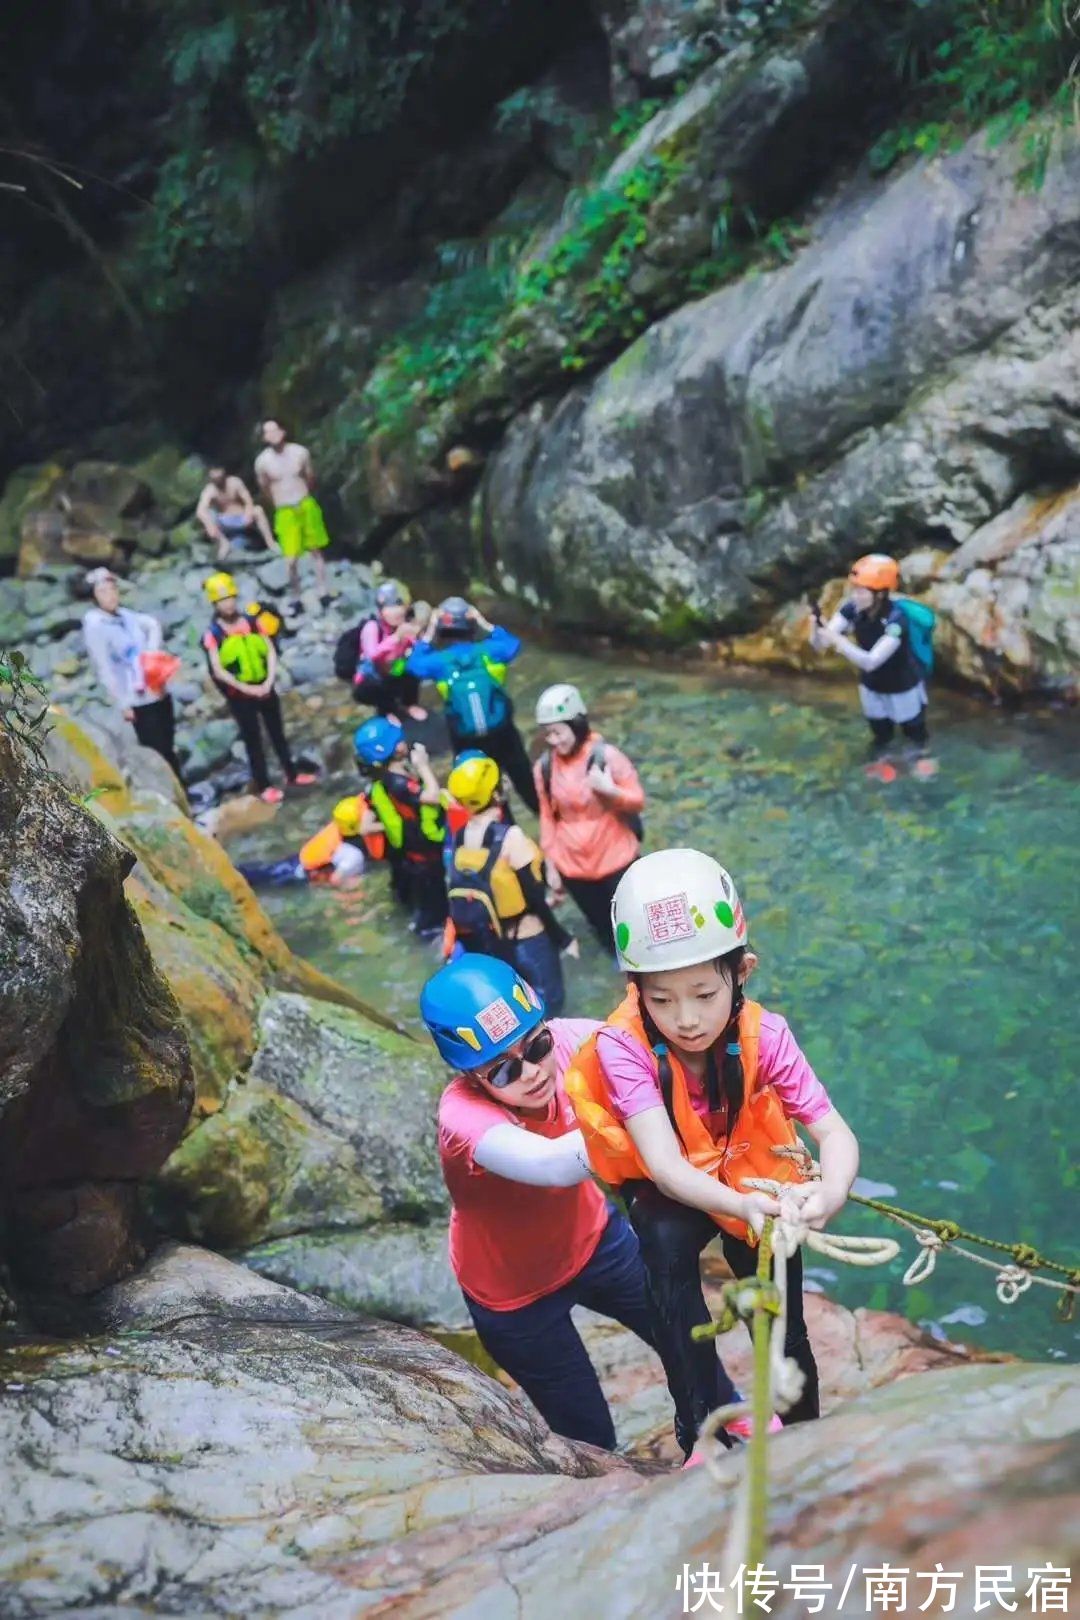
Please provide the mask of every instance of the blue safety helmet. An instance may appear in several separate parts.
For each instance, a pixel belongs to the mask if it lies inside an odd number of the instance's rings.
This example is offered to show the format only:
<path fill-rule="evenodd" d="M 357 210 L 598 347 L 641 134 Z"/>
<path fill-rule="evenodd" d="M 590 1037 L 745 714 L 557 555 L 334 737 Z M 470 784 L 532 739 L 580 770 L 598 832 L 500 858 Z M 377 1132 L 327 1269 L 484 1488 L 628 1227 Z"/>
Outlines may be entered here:
<path fill-rule="evenodd" d="M 354 735 L 354 747 L 358 761 L 369 766 L 381 764 L 392 758 L 398 746 L 404 739 L 403 729 L 399 722 L 385 717 L 375 717 L 360 725 Z"/>
<path fill-rule="evenodd" d="M 442 1058 L 455 1069 L 475 1070 L 493 1062 L 544 1020 L 544 1005 L 539 995 L 506 961 L 480 954 L 468 953 L 458 960 L 448 963 L 425 984 L 420 996 L 420 1012 Z"/>
<path fill-rule="evenodd" d="M 489 757 L 483 749 L 475 747 L 472 747 L 463 749 L 454 755 L 453 766 L 456 767 L 470 760 L 475 759 Z"/>

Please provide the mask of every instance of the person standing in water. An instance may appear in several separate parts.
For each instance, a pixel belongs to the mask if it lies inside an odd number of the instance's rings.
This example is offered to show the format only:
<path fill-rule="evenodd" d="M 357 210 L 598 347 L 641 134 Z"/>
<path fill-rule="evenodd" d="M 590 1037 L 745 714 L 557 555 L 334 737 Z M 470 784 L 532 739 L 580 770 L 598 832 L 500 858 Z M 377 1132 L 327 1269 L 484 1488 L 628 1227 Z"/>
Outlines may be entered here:
<path fill-rule="evenodd" d="M 479 752 L 457 761 L 447 780 L 448 794 L 469 814 L 465 824 L 453 833 L 450 867 L 447 875 L 449 912 L 456 942 L 467 952 L 501 957 L 512 963 L 540 995 L 549 1014 L 558 1016 L 566 999 L 560 954 L 580 955 L 577 941 L 560 923 L 548 903 L 541 850 L 518 824 L 506 819 L 506 796 L 497 762 Z"/>
<path fill-rule="evenodd" d="M 930 757 L 925 672 L 916 654 L 908 606 L 895 600 L 892 594 L 899 588 L 899 565 L 891 556 L 870 553 L 856 561 L 848 575 L 852 593 L 827 624 L 814 623 L 810 632 L 811 645 L 818 651 L 834 650 L 858 669 L 860 703 L 871 733 L 869 773 L 889 782 L 897 774 L 889 754 L 897 726 L 910 744 L 903 757 L 917 777 L 935 775 L 938 764 Z M 933 622 L 929 608 L 920 610 L 928 619 L 926 637 Z"/>
<path fill-rule="evenodd" d="M 289 566 L 290 586 L 294 594 L 293 612 L 301 612 L 299 558 L 309 552 L 313 555 L 317 588 L 324 608 L 330 602 L 323 553 L 329 542 L 322 510 L 313 493 L 317 480 L 308 448 L 290 439 L 284 427 L 274 419 L 267 419 L 260 426 L 265 447 L 257 457 L 254 464 L 259 489 L 272 503 L 274 510 L 274 532 Z"/>
<path fill-rule="evenodd" d="M 588 1161 L 562 1079 L 577 1045 L 599 1027 L 594 1021 L 547 1019 L 542 999 L 509 963 L 481 955 L 466 955 L 443 968 L 423 987 L 420 1014 L 442 1058 L 456 1072 L 439 1103 L 439 1153 L 451 1203 L 449 1259 L 481 1342 L 499 1366 L 514 1378 L 555 1433 L 613 1451 L 616 1440 L 611 1414 L 571 1312 L 579 1304 L 621 1323 L 651 1347 L 654 1342 L 637 1239 L 623 1215 L 610 1206 L 590 1175 Z"/>
<path fill-rule="evenodd" d="M 582 695 L 575 686 L 564 683 L 545 689 L 536 706 L 536 723 L 543 731 L 546 749 L 533 767 L 540 815 L 540 841 L 557 893 L 565 885 L 606 950 L 613 950 L 610 917 L 611 899 L 625 871 L 640 854 L 645 795 L 633 764 L 621 751 L 607 743 L 591 725 Z"/>
<path fill-rule="evenodd" d="M 756 1245 L 765 1220 L 789 1207 L 810 1227 L 818 1230 L 843 1207 L 858 1169 L 858 1143 L 803 1056 L 784 1019 L 745 998 L 745 984 L 755 960 L 749 951 L 746 920 L 734 883 L 719 863 L 697 850 L 675 849 L 650 854 L 629 867 L 614 896 L 612 914 L 619 963 L 627 975 L 627 996 L 596 1038 L 581 1049 L 565 1080 L 595 1173 L 608 1184 L 622 1188 L 643 1255 L 654 1335 L 676 1407 L 676 1437 L 690 1462 L 701 1425 L 711 1410 L 742 1401 L 710 1340 L 694 1341 L 691 1329 L 712 1320 L 701 1287 L 699 1256 L 720 1232 L 726 1260 L 738 1278 L 756 1272 Z M 803 1391 L 781 1421 L 792 1424 L 819 1416 L 817 1369 L 803 1316 L 801 1255 L 789 1259 L 785 1352 L 803 1372 Z M 784 1155 L 798 1147 L 793 1121 L 801 1122 L 820 1150 L 821 1181 L 803 1182 L 797 1161 Z M 779 1198 L 746 1185 L 757 1178 L 783 1183 Z M 726 1427 L 745 1438 L 751 1420 L 740 1416 Z"/>
<path fill-rule="evenodd" d="M 254 790 L 265 803 L 280 803 L 283 790 L 270 784 L 261 732 L 264 725 L 289 785 L 310 786 L 317 777 L 297 769 L 286 736 L 280 702 L 275 689 L 278 664 L 274 632 L 281 622 L 254 602 L 243 615 L 239 610 L 237 586 L 231 575 L 217 572 L 206 580 L 204 588 L 214 614 L 202 640 L 212 679 L 222 693 L 239 730 L 247 754 Z"/>
<path fill-rule="evenodd" d="M 157 678 L 157 670 L 163 659 L 174 668 L 180 663 L 162 654 L 162 629 L 157 618 L 120 606 L 119 578 L 107 567 L 98 567 L 87 573 L 86 580 L 92 591 L 94 603 L 83 619 L 83 635 L 88 655 L 98 680 L 126 722 L 133 726 L 139 743 L 159 753 L 179 780 L 181 773 L 175 750 L 175 716 L 172 698 Z"/>
<path fill-rule="evenodd" d="M 216 544 L 216 562 L 223 563 L 228 558 L 232 541 L 244 541 L 255 530 L 266 548 L 273 552 L 281 550 L 273 536 L 265 511 L 255 503 L 243 480 L 220 466 L 209 468 L 208 479 L 200 495 L 195 515 L 208 537 Z"/>
<path fill-rule="evenodd" d="M 538 806 L 528 754 L 514 720 L 513 703 L 505 687 L 507 667 L 521 653 L 521 640 L 503 627 L 491 624 L 478 610 L 460 597 L 449 597 L 439 605 L 409 655 L 406 668 L 413 677 L 434 682 L 445 706 L 444 712 L 454 754 L 476 747 L 495 760 L 528 807 L 536 812 Z"/>

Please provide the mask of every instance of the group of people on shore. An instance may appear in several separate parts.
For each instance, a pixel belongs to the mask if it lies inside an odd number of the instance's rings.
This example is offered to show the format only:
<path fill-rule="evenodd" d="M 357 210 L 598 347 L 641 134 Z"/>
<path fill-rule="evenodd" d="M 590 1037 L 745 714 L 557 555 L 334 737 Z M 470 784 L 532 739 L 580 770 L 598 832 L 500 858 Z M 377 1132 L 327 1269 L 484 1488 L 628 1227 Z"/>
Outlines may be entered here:
<path fill-rule="evenodd" d="M 481 1343 L 520 1384 L 556 1433 L 611 1449 L 616 1442 L 610 1413 L 570 1311 L 579 1302 L 624 1324 L 659 1353 L 674 1405 L 676 1437 L 689 1464 L 707 1413 L 742 1401 L 711 1341 L 692 1336 L 709 1318 L 698 1262 L 716 1235 L 736 1277 L 752 1273 L 763 1221 L 784 1212 L 819 1228 L 843 1206 L 858 1168 L 858 1144 L 783 1020 L 747 996 L 756 961 L 734 879 L 709 853 L 685 848 L 642 854 L 644 792 L 633 762 L 595 728 L 580 689 L 565 682 L 546 689 L 535 706 L 540 752 L 530 761 L 507 689 L 507 671 L 522 650 L 519 638 L 458 596 L 419 610 L 400 580 L 380 584 L 371 615 L 339 639 L 334 670 L 375 713 L 354 732 L 360 784 L 297 856 L 247 874 L 258 881 L 328 880 L 353 885 L 376 859 L 388 863 L 392 888 L 420 938 L 441 939 L 444 962 L 420 993 L 420 1015 L 454 1074 L 439 1106 L 439 1151 L 451 1199 L 450 1258 Z M 925 676 L 916 629 L 895 597 L 896 562 L 876 555 L 854 564 L 851 596 L 826 625 L 815 613 L 813 645 L 838 649 L 857 666 L 876 764 L 900 727 L 917 768 L 928 759 Z M 288 780 L 298 782 L 274 695 L 276 615 L 254 602 L 241 612 L 232 578 L 218 572 L 206 582 L 214 616 L 203 642 L 210 669 L 246 741 L 256 789 L 266 772 L 255 739 L 264 720 Z M 565 1019 L 562 960 L 580 947 L 558 914 L 568 895 L 626 977 L 625 994 L 605 1020 Z M 801 1391 L 773 1427 L 818 1416 L 818 1374 L 803 1315 L 798 1256 L 789 1264 L 785 1351 L 800 1371 Z M 428 718 L 420 699 L 425 681 L 440 695 L 454 762 L 443 786 L 410 726 Z M 797 1149 L 796 1121 L 820 1150 L 820 1179 L 809 1179 Z M 92 580 L 99 614 L 120 614 L 113 578 Z M 539 818 L 536 837 L 514 819 L 510 790 Z M 730 1445 L 749 1434 L 750 1416 L 737 1412 L 720 1435 Z M 142 704 L 130 713 L 141 739 L 151 740 Z"/>

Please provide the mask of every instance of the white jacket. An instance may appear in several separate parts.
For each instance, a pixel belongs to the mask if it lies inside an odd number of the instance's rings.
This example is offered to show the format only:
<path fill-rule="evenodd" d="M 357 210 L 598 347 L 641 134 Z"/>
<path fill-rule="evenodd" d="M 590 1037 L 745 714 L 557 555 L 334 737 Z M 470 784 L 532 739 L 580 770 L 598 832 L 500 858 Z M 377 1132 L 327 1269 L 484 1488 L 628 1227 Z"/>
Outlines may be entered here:
<path fill-rule="evenodd" d="M 159 700 L 160 694 L 147 689 L 139 657 L 142 652 L 160 649 L 162 642 L 162 633 L 159 621 L 151 615 L 137 613 L 122 606 L 113 614 L 95 606 L 88 611 L 83 620 L 83 633 L 88 654 L 98 679 L 120 710 L 141 706 Z"/>

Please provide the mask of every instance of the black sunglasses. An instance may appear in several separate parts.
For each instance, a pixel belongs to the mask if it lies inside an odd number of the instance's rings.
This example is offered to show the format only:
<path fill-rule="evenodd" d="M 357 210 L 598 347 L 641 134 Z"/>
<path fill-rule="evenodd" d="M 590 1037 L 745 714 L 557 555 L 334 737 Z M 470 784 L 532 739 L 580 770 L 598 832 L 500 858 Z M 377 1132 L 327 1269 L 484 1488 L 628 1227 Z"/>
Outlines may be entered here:
<path fill-rule="evenodd" d="M 554 1036 L 549 1028 L 543 1027 L 527 1040 L 520 1055 L 505 1058 L 487 1072 L 481 1071 L 481 1078 L 495 1089 L 502 1089 L 514 1083 L 521 1077 L 525 1063 L 536 1064 L 548 1055 L 554 1048 Z"/>

